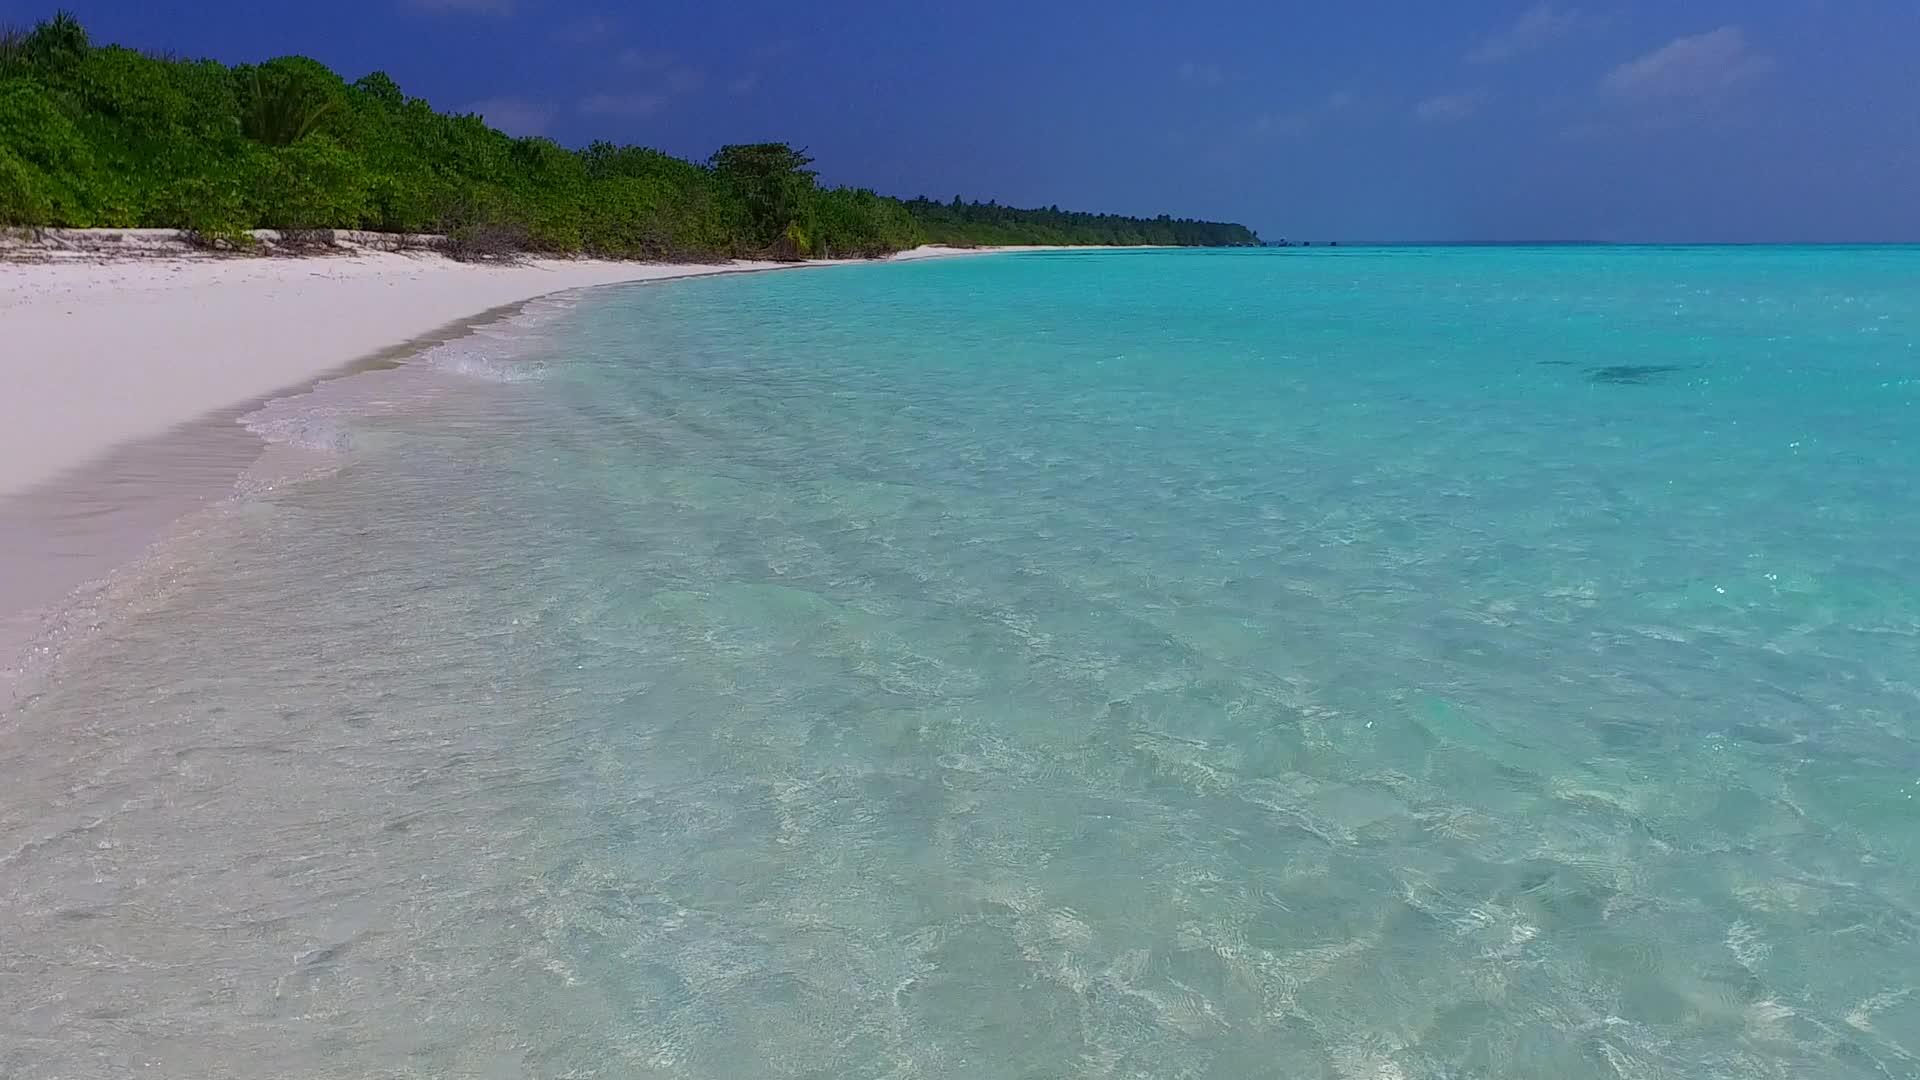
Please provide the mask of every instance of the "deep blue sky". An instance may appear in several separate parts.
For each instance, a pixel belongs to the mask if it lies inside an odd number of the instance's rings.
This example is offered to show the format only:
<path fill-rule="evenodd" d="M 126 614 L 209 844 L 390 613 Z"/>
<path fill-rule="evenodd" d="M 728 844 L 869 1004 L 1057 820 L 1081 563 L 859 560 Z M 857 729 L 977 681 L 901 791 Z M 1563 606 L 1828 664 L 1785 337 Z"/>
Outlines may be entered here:
<path fill-rule="evenodd" d="M 559 3 L 554 0 L 346 0 L 317 4 L 227 0 L 66 0 L 100 40 L 246 62 L 298 51 L 353 77 L 380 68 L 440 108 L 477 109 L 502 128 L 578 144 L 600 136 L 700 158 L 722 142 L 781 139 L 812 148 L 824 179 L 909 194 L 1241 220 L 1273 239 L 1920 240 L 1920 4 L 1909 0 L 1691 0 L 1676 2 L 1317 3 L 985 2 L 917 5 L 859 0 L 723 0 L 676 4 Z M 21 23 L 47 15 L 49 5 L 0 0 L 0 19 Z"/>

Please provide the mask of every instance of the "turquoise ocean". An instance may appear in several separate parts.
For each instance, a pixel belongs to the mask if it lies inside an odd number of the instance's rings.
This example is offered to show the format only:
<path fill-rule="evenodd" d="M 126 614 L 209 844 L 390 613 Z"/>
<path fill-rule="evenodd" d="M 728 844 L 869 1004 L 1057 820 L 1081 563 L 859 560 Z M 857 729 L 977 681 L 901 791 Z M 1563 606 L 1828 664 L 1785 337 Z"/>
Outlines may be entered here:
<path fill-rule="evenodd" d="M 1036 253 L 748 275 L 596 290 L 548 300 L 416 362 L 274 405 L 260 429 L 337 455 L 325 474 L 247 494 L 203 522 L 0 723 L 0 1075 L 11 1077 L 1269 1078 L 1895 1078 L 1920 1074 L 1920 249 L 1571 247 Z"/>

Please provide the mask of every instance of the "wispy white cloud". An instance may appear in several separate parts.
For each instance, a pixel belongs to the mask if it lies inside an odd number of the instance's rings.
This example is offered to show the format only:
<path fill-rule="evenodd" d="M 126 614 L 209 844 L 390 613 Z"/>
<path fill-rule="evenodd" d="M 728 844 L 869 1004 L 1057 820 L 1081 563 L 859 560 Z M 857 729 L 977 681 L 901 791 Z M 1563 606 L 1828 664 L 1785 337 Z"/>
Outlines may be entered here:
<path fill-rule="evenodd" d="M 515 10 L 515 0 L 405 0 L 407 6 L 427 12 L 490 16 L 510 16 Z"/>
<path fill-rule="evenodd" d="M 693 92 L 703 87 L 706 80 L 705 74 L 697 69 L 678 67 L 667 72 L 665 80 L 668 93 L 675 96 Z"/>
<path fill-rule="evenodd" d="M 554 29 L 551 35 L 556 42 L 572 45 L 592 45 L 604 42 L 618 32 L 616 25 L 604 16 L 591 14 L 565 22 Z"/>
<path fill-rule="evenodd" d="M 1215 63 L 1188 61 L 1180 64 L 1174 71 L 1182 81 L 1205 86 L 1220 86 L 1228 80 L 1224 70 Z"/>
<path fill-rule="evenodd" d="M 758 60 L 768 60 L 790 55 L 800 51 L 807 42 L 803 38 L 781 38 L 751 47 L 748 51 L 749 55 Z"/>
<path fill-rule="evenodd" d="M 630 49 L 622 50 L 615 58 L 618 65 L 630 71 L 646 73 L 658 73 L 668 95 L 688 94 L 704 85 L 705 77 L 703 72 L 678 62 L 678 57 L 669 51 Z"/>
<path fill-rule="evenodd" d="M 1739 26 L 1729 25 L 1708 32 L 1680 37 L 1612 69 L 1600 81 L 1591 114 L 1562 128 L 1562 140 L 1580 142 L 1670 130 L 1739 117 L 1726 107 L 1741 91 L 1776 69 L 1772 58 L 1754 49 Z"/>
<path fill-rule="evenodd" d="M 1592 120 L 1584 120 L 1568 124 L 1559 131 L 1559 138 L 1563 141 L 1573 143 L 1582 143 L 1601 139 L 1614 134 L 1619 128 L 1602 121 Z"/>
<path fill-rule="evenodd" d="M 1253 134 L 1260 136 L 1303 136 L 1311 133 L 1317 125 L 1317 119 L 1310 110 L 1295 109 L 1266 113 L 1255 117 L 1252 126 Z"/>
<path fill-rule="evenodd" d="M 668 68 L 676 62 L 676 56 L 672 52 L 661 50 L 646 50 L 634 48 L 627 48 L 619 52 L 615 59 L 621 67 L 634 71 L 650 71 Z"/>
<path fill-rule="evenodd" d="M 1254 118 L 1251 128 L 1253 135 L 1265 137 L 1299 137 L 1310 135 L 1334 115 L 1353 106 L 1357 99 L 1350 91 L 1334 91 L 1320 101 L 1311 104 L 1260 114 Z"/>
<path fill-rule="evenodd" d="M 510 135 L 521 137 L 545 134 L 557 110 L 551 104 L 513 97 L 496 97 L 470 104 L 466 111 L 480 114 L 488 124 Z"/>
<path fill-rule="evenodd" d="M 1772 71 L 1775 65 L 1771 58 L 1752 49 L 1741 27 L 1729 25 L 1703 33 L 1679 38 L 1612 69 L 1601 81 L 1602 92 L 1623 100 L 1650 103 L 1685 103 L 1697 106 L 1711 106 L 1733 90 Z"/>
<path fill-rule="evenodd" d="M 587 115 L 638 117 L 656 113 L 675 98 L 698 91 L 707 83 L 704 72 L 681 63 L 675 54 L 665 51 L 627 48 L 614 56 L 617 66 L 640 75 L 637 81 L 647 85 L 643 90 L 624 89 L 593 94 L 582 98 L 576 104 L 577 110 Z"/>
<path fill-rule="evenodd" d="M 1477 112 L 1492 100 L 1491 94 L 1476 90 L 1438 95 L 1423 100 L 1416 104 L 1413 111 L 1416 118 L 1426 123 L 1452 123 L 1465 120 Z"/>
<path fill-rule="evenodd" d="M 1493 63 L 1507 60 L 1542 49 L 1560 40 L 1601 26 L 1604 21 L 1577 8 L 1562 8 L 1550 2 L 1542 2 L 1524 12 L 1515 23 L 1489 36 L 1465 57 L 1471 63 Z"/>
<path fill-rule="evenodd" d="M 669 95 L 657 93 L 651 94 L 623 94 L 601 93 L 582 98 L 578 103 L 578 110 L 586 115 L 634 117 L 650 115 L 665 105 L 669 99 Z"/>

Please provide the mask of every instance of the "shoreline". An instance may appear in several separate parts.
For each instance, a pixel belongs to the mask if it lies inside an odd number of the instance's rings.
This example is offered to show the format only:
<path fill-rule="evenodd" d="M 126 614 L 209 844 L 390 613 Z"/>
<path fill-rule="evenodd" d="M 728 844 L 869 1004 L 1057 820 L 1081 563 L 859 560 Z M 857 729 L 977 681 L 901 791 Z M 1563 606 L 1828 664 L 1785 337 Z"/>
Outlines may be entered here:
<path fill-rule="evenodd" d="M 66 249 L 44 259 L 0 262 L 0 326 L 14 347 L 3 373 L 10 390 L 0 404 L 0 672 L 10 681 L 24 672 L 58 623 L 192 516 L 227 501 L 270 452 L 313 458 L 315 452 L 281 445 L 242 422 L 270 402 L 305 395 L 339 379 L 403 365 L 408 359 L 517 314 L 542 298 L 601 286 L 868 263 L 864 260 L 671 264 L 551 259 L 496 265 L 458 262 L 436 254 L 356 247 L 289 257 L 225 256 L 165 249 Z M 1048 248 L 957 249 L 929 246 L 898 254 L 882 263 Z M 271 473 L 282 480 L 301 471 L 283 460 Z"/>
<path fill-rule="evenodd" d="M 301 257 L 144 256 L 17 263 L 0 268 L 9 285 L 0 295 L 0 325 L 18 350 L 8 365 L 9 403 L 0 406 L 0 500 L 49 484 L 114 448 L 247 401 L 292 393 L 359 360 L 399 349 L 491 312 L 577 288 L 806 265 L 752 262 L 677 265 L 553 259 L 501 265 L 461 263 L 432 254 L 356 251 Z"/>
<path fill-rule="evenodd" d="M 120 447 L 238 404 L 293 393 L 366 358 L 404 354 L 414 344 L 551 294 L 582 288 L 730 274 L 918 261 L 930 258 L 1072 249 L 1040 247 L 956 248 L 927 245 L 878 260 L 817 260 L 805 262 L 653 263 L 538 258 L 502 264 L 459 262 L 434 253 L 352 245 L 320 253 L 273 257 L 228 255 L 116 244 L 76 249 L 33 249 L 46 258 L 0 259 L 0 324 L 14 350 L 3 372 L 9 392 L 0 402 L 0 501 L 28 493 Z"/>

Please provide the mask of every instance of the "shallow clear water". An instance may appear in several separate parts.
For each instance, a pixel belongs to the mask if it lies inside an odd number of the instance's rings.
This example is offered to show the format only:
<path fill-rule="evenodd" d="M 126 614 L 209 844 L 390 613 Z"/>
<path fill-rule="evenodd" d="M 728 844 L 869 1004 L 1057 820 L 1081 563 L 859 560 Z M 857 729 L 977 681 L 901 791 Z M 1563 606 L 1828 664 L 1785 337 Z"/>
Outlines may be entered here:
<path fill-rule="evenodd" d="M 8 1076 L 1075 1077 L 1906 1077 L 1920 1074 L 1920 306 L 1920 250 L 1751 248 L 1041 254 L 740 277 L 592 292 L 436 369 L 441 392 L 345 424 L 316 442 L 351 445 L 336 474 L 246 500 L 171 554 L 163 573 L 0 729 L 0 1073 Z"/>

